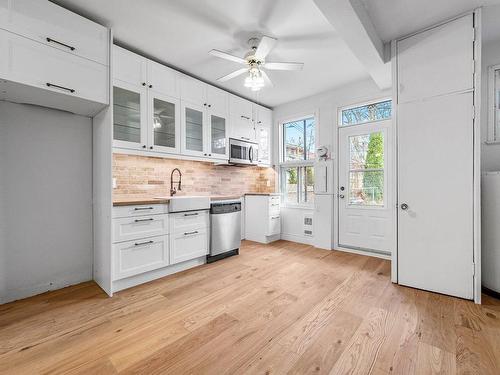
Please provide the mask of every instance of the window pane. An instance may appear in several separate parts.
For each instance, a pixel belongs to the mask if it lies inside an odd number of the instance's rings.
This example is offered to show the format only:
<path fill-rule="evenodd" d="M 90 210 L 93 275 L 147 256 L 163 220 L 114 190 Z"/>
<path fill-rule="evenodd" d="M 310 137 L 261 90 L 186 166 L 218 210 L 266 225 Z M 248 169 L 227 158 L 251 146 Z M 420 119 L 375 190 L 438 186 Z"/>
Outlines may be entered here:
<path fill-rule="evenodd" d="M 384 140 L 382 131 L 374 133 L 349 137 L 350 160 L 350 164 L 349 166 L 350 170 L 371 169 L 384 169 Z"/>
<path fill-rule="evenodd" d="M 380 102 L 348 109 L 342 111 L 341 125 L 351 125 L 364 123 L 374 121 L 382 120 L 391 118 L 392 114 L 392 101 L 388 101 Z"/>
<path fill-rule="evenodd" d="M 310 118 L 305 120 L 306 134 L 306 159 L 309 160 L 315 159 L 316 155 L 315 154 L 316 149 L 315 144 L 315 122 L 314 118 Z"/>
<path fill-rule="evenodd" d="M 283 125 L 284 137 L 284 161 L 304 160 L 304 121 L 297 121 L 295 122 L 286 123 Z"/>
<path fill-rule="evenodd" d="M 384 203 L 384 170 L 379 171 L 366 171 L 350 172 L 349 181 L 350 186 L 349 191 L 349 205 L 359 205 L 382 206 Z"/>
<path fill-rule="evenodd" d="M 154 144 L 160 146 L 175 148 L 175 104 L 155 98 L 153 101 L 154 119 L 153 117 L 154 140 Z"/>
<path fill-rule="evenodd" d="M 312 204 L 314 201 L 314 167 L 310 166 L 300 168 L 301 172 L 301 179 L 302 183 L 301 190 L 301 203 L 305 203 Z"/>
<path fill-rule="evenodd" d="M 298 183 L 298 168 L 284 168 L 283 179 L 284 183 L 283 185 L 285 202 L 294 204 L 298 204 L 298 189 L 297 191 Z"/>
<path fill-rule="evenodd" d="M 118 140 L 139 143 L 141 142 L 140 135 L 140 95 L 139 93 L 115 87 L 113 89 L 113 117 L 114 121 L 113 128 L 113 139 Z"/>

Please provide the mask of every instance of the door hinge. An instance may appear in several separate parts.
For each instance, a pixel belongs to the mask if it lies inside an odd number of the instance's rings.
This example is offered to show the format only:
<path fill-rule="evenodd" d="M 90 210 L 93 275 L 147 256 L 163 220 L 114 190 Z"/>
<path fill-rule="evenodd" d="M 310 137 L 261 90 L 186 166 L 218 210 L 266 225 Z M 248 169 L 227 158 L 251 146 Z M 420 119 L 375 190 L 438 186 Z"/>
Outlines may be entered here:
<path fill-rule="evenodd" d="M 476 116 L 475 115 L 475 107 L 473 104 L 472 109 L 472 118 L 474 121 Z"/>
<path fill-rule="evenodd" d="M 476 271 L 475 264 L 473 261 L 472 266 L 472 276 L 475 277 Z"/>
<path fill-rule="evenodd" d="M 475 75 L 476 71 L 476 61 L 474 60 L 472 60 L 472 74 Z"/>
<path fill-rule="evenodd" d="M 476 29 L 474 26 L 472 29 L 472 40 L 473 42 L 476 41 Z"/>

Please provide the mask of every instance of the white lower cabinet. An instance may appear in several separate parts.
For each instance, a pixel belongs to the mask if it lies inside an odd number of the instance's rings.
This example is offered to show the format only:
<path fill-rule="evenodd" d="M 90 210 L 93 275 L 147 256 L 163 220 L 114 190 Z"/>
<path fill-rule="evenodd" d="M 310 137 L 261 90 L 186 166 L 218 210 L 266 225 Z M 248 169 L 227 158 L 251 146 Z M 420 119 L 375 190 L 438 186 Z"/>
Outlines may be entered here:
<path fill-rule="evenodd" d="M 262 195 L 246 195 L 245 200 L 245 238 L 248 240 L 264 243 L 268 243 L 279 239 L 281 234 L 280 200 L 280 196 L 275 194 Z"/>
<path fill-rule="evenodd" d="M 114 280 L 117 280 L 160 268 L 169 265 L 169 235 L 162 235 L 164 236 L 151 237 L 144 239 L 123 242 L 114 244 Z"/>
<path fill-rule="evenodd" d="M 162 215 L 156 215 L 133 217 L 118 218 L 113 221 L 113 237 L 116 242 L 129 241 L 138 238 L 142 238 L 158 236 L 168 232 L 168 217 L 167 213 Z"/>
<path fill-rule="evenodd" d="M 175 213 L 170 215 L 170 260 L 171 264 L 175 264 L 203 256 L 208 254 L 209 250 L 209 214 L 207 210 L 187 212 Z"/>

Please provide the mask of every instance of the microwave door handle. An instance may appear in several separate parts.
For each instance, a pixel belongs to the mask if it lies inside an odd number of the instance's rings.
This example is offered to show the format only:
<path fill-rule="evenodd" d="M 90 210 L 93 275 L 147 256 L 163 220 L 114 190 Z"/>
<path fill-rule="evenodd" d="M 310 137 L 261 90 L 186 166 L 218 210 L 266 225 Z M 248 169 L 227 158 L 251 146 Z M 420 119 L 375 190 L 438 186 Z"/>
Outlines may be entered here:
<path fill-rule="evenodd" d="M 249 151 L 249 160 L 251 164 L 253 161 L 253 146 L 250 146 Z"/>

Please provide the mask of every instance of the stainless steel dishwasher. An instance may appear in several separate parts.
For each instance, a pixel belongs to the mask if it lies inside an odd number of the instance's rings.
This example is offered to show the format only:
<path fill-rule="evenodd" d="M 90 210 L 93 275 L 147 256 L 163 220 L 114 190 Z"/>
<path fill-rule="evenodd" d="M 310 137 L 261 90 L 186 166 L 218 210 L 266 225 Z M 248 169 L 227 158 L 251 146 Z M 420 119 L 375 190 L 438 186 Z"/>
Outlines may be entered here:
<path fill-rule="evenodd" d="M 239 250 L 241 243 L 241 201 L 223 201 L 221 202 L 212 202 L 210 210 L 211 231 L 210 242 L 210 253 L 207 257 L 207 262 L 210 263 L 230 256 L 239 254 Z"/>

